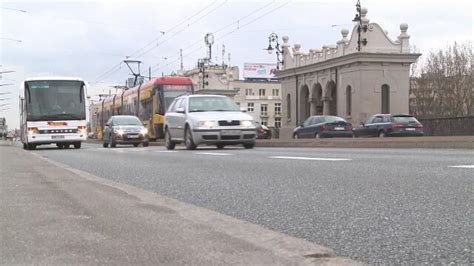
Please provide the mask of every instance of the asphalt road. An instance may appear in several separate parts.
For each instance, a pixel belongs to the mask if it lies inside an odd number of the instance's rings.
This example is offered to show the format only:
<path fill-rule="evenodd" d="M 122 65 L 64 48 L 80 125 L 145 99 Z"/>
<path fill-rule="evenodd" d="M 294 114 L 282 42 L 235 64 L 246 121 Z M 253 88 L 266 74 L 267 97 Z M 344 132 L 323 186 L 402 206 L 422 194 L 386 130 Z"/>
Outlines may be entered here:
<path fill-rule="evenodd" d="M 204 148 L 194 151 L 187 151 L 179 146 L 176 151 L 168 152 L 162 147 L 125 147 L 103 149 L 100 145 L 86 144 L 79 150 L 61 150 L 41 147 L 34 152 L 54 160 L 108 179 L 128 184 L 213 210 L 332 248 L 339 255 L 370 263 L 473 263 L 473 211 L 474 151 L 470 150 L 339 149 L 271 148 L 259 148 L 248 150 L 235 147 L 222 150 Z"/>

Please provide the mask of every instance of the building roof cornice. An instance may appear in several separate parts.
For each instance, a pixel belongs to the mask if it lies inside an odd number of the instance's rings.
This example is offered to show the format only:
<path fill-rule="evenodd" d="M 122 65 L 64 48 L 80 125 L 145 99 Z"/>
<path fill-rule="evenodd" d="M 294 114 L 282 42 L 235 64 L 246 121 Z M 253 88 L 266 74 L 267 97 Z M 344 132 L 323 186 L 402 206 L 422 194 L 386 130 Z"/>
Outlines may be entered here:
<path fill-rule="evenodd" d="M 421 54 L 417 53 L 406 53 L 402 54 L 386 53 L 368 53 L 361 52 L 357 53 L 353 53 L 334 58 L 329 59 L 325 61 L 315 63 L 302 66 L 279 71 L 277 71 L 276 76 L 279 78 L 283 78 L 290 77 L 295 75 L 304 74 L 336 67 L 339 67 L 351 64 L 360 63 L 414 63 Z"/>

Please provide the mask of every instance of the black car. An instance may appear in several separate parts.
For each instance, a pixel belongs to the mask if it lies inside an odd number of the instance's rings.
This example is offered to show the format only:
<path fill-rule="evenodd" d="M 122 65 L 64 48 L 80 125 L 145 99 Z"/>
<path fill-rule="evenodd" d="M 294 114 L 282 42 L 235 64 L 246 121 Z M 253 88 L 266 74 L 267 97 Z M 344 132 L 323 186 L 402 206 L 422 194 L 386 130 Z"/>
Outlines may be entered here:
<path fill-rule="evenodd" d="M 256 122 L 257 134 L 257 139 L 271 139 L 272 135 L 271 130 L 267 127 L 266 126 L 261 124 L 260 122 Z"/>
<path fill-rule="evenodd" d="M 423 126 L 416 118 L 410 115 L 400 115 L 382 114 L 378 114 L 369 118 L 365 123 L 361 123 L 360 127 L 354 128 L 354 137 L 367 137 L 374 136 L 372 137 L 401 136 L 424 136 Z"/>
<path fill-rule="evenodd" d="M 338 137 L 352 137 L 353 134 L 352 129 L 352 124 L 348 122 L 344 119 L 340 117 L 334 116 L 326 116 L 312 116 L 306 119 L 301 125 L 294 129 L 293 134 L 293 138 L 297 139 L 302 138 L 315 138 Z"/>
<path fill-rule="evenodd" d="M 111 117 L 107 122 L 104 130 L 103 145 L 104 148 L 108 148 L 109 143 L 111 147 L 116 147 L 117 144 L 133 144 L 136 148 L 140 143 L 145 147 L 149 145 L 148 130 L 143 126 L 141 122 L 136 116 L 122 115 L 117 115 Z"/>

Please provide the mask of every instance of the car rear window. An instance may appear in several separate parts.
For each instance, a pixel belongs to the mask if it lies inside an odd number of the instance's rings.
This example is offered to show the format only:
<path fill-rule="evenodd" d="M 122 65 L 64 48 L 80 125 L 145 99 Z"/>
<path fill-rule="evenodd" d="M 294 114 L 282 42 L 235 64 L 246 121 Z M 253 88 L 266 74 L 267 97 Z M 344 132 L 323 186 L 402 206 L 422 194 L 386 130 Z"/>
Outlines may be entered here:
<path fill-rule="evenodd" d="M 333 116 L 326 116 L 321 118 L 324 120 L 322 121 L 330 123 L 333 122 L 346 122 L 346 120 L 342 119 L 344 118 Z"/>
<path fill-rule="evenodd" d="M 393 122 L 402 123 L 418 123 L 418 121 L 415 117 L 405 116 L 396 116 L 392 117 Z"/>

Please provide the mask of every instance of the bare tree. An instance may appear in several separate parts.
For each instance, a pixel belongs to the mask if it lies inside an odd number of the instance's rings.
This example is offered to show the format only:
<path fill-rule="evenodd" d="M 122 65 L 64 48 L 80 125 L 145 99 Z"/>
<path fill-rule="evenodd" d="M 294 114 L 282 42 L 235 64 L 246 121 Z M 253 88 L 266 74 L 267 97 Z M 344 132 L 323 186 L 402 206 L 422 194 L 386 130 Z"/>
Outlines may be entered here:
<path fill-rule="evenodd" d="M 449 45 L 446 49 L 430 53 L 423 65 L 414 64 L 412 68 L 411 75 L 410 93 L 412 97 L 411 104 L 411 112 L 415 115 L 422 117 L 458 117 L 462 116 L 473 115 L 473 71 L 472 67 L 474 59 L 473 54 L 473 47 L 471 42 L 460 44 L 455 42 L 453 45 Z"/>

